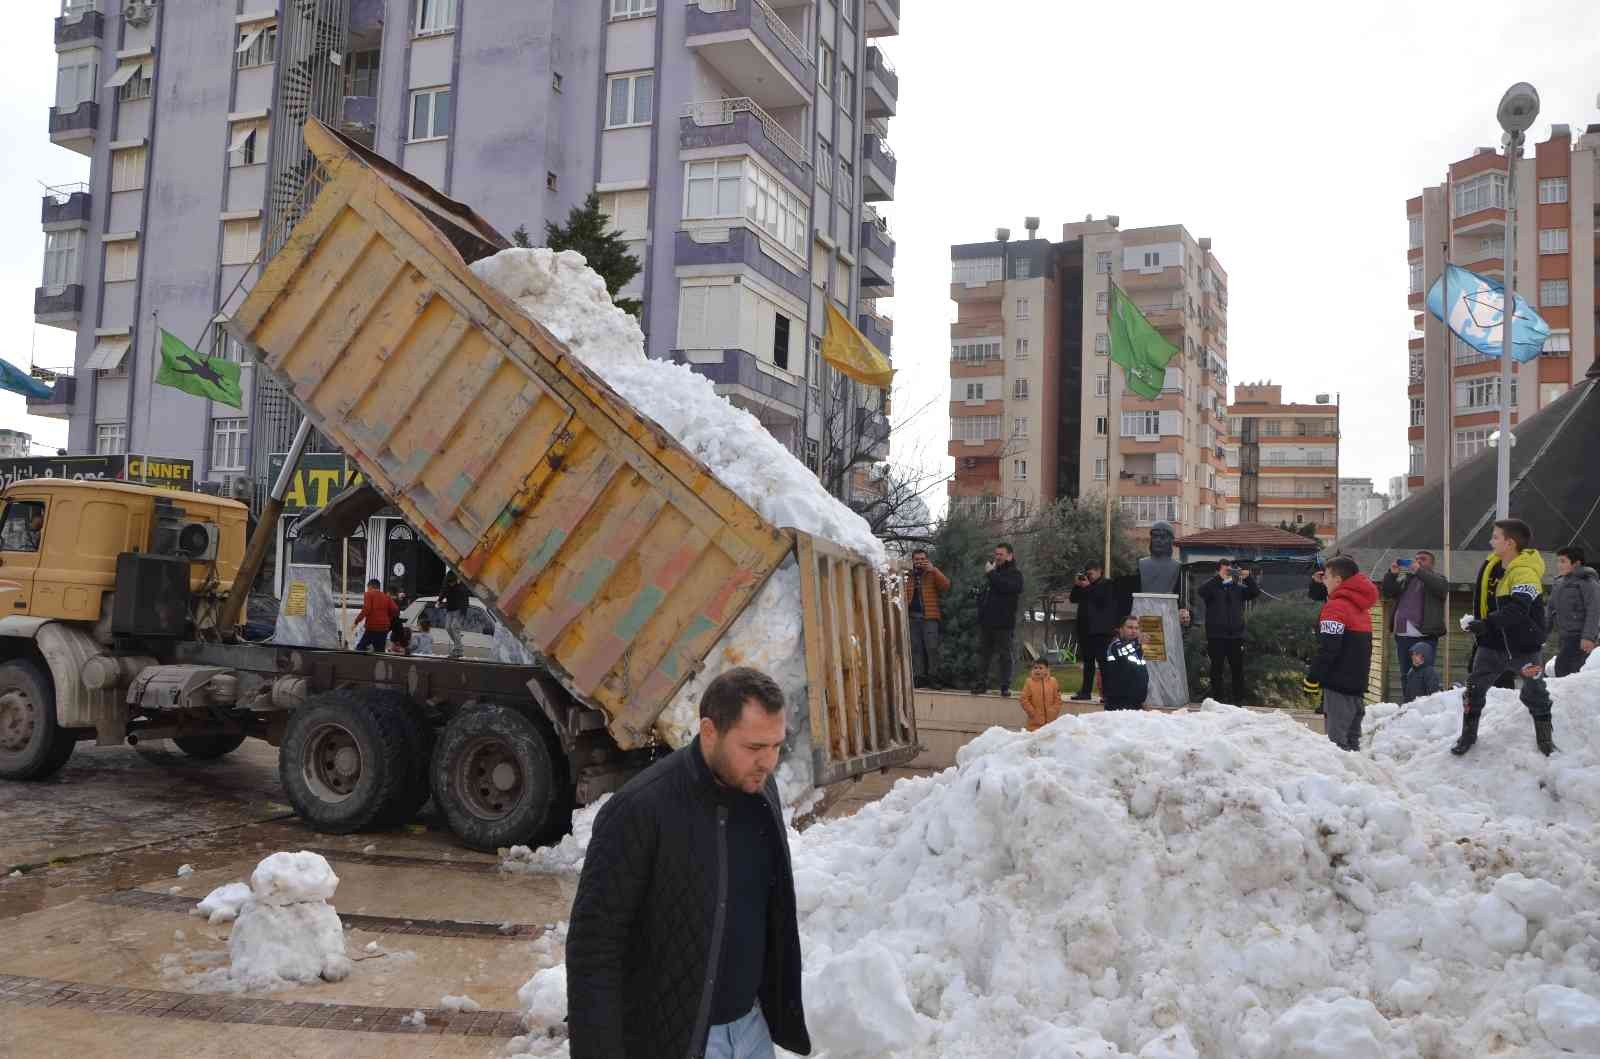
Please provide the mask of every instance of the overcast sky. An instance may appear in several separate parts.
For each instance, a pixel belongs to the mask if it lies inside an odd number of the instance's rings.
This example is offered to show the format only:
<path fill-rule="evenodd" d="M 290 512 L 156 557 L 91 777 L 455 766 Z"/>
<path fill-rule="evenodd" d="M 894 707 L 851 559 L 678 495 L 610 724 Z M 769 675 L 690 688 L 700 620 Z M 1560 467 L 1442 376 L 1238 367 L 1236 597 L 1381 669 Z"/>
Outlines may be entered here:
<path fill-rule="evenodd" d="M 1343 472 L 1385 483 L 1405 470 L 1407 303 L 1405 199 L 1441 179 L 1447 164 L 1499 139 L 1493 112 L 1504 89 L 1519 78 L 1533 81 L 1544 100 L 1534 139 L 1545 139 L 1551 122 L 1600 122 L 1600 5 L 1590 0 L 1363 1 L 1319 5 L 1245 2 L 1205 5 L 1167 0 L 1101 4 L 1040 0 L 991 0 L 977 7 L 943 0 L 902 0 L 902 35 L 883 44 L 900 75 L 901 92 L 890 140 L 899 160 L 896 201 L 885 206 L 897 242 L 895 318 L 896 416 L 928 409 L 896 439 L 896 459 L 922 454 L 946 467 L 950 243 L 988 240 L 1000 224 L 1021 236 L 1023 216 L 1036 213 L 1053 240 L 1064 221 L 1116 212 L 1126 228 L 1178 222 L 1207 237 L 1230 276 L 1229 365 L 1232 382 L 1271 377 L 1294 399 L 1339 390 L 1345 400 Z M 45 124 L 55 88 L 51 28 L 58 0 L 10 0 L 15 10 L 0 45 L 12 90 L 0 96 L 0 142 L 6 146 L 0 205 L 0 354 L 19 366 L 69 363 L 72 335 L 32 323 L 32 296 L 41 272 L 40 186 L 87 179 L 87 159 L 49 143 Z M 22 398 L 0 393 L 0 425 L 25 428 L 50 444 L 65 444 L 65 424 L 25 417 Z"/>

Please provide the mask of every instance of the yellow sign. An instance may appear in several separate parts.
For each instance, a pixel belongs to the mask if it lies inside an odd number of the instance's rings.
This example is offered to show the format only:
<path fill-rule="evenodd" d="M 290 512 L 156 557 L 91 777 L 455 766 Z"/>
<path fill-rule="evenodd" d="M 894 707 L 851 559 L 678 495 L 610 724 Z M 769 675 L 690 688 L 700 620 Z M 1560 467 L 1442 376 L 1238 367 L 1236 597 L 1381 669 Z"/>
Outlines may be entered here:
<path fill-rule="evenodd" d="M 306 583 L 301 581 L 295 581 L 290 583 L 285 594 L 283 605 L 283 613 L 285 617 L 305 617 L 307 613 L 307 605 L 308 591 Z"/>
<path fill-rule="evenodd" d="M 189 490 L 193 485 L 193 462 L 189 460 L 156 459 L 143 456 L 133 455 L 128 457 L 126 476 L 129 481 L 140 482 L 160 488 Z"/>
<path fill-rule="evenodd" d="M 1143 648 L 1144 656 L 1147 662 L 1164 662 L 1168 660 L 1165 644 L 1163 619 L 1161 615 L 1139 615 L 1138 619 L 1141 633 L 1148 637 L 1148 641 Z"/>

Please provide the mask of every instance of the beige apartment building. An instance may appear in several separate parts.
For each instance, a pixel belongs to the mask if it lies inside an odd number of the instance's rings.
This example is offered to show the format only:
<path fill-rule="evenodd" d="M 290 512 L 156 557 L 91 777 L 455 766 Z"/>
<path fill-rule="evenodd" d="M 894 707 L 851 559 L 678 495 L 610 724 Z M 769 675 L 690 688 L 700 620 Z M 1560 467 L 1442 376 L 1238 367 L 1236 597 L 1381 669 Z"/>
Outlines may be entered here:
<path fill-rule="evenodd" d="M 1504 281 L 1507 256 L 1507 159 L 1492 147 L 1479 147 L 1471 156 L 1450 164 L 1446 181 L 1407 201 L 1409 302 L 1415 318 L 1409 348 L 1408 491 L 1439 480 L 1448 450 L 1457 465 L 1486 447 L 1497 426 L 1501 400 L 1498 358 L 1484 357 L 1452 335 L 1425 310 L 1425 293 L 1441 274 L 1447 243 L 1450 263 Z M 1596 206 L 1600 199 L 1600 125 L 1591 125 L 1575 139 L 1569 125 L 1554 124 L 1546 141 L 1531 146 L 1518 164 L 1516 266 L 1516 291 L 1548 321 L 1553 332 L 1538 360 L 1516 366 L 1512 389 L 1513 423 L 1548 405 L 1584 376 L 1596 355 Z"/>
<path fill-rule="evenodd" d="M 1339 533 L 1339 406 L 1325 394 L 1316 395 L 1315 403 L 1285 403 L 1281 386 L 1267 381 L 1236 385 L 1233 404 L 1229 404 L 1225 467 L 1219 489 L 1227 509 L 1222 524 L 1259 523 L 1298 530 L 1311 523 L 1320 542 L 1331 543 Z"/>
<path fill-rule="evenodd" d="M 1221 525 L 1217 478 L 1225 474 L 1226 339 L 1227 277 L 1206 239 L 1194 239 L 1181 224 L 1122 231 L 1117 216 L 1065 224 L 1060 243 L 1037 238 L 1037 220 L 1029 217 L 1026 239 L 1012 240 L 1003 228 L 992 242 L 952 245 L 952 297 L 959 311 L 951 330 L 950 454 L 957 464 L 949 489 L 951 505 L 990 519 L 1017 519 L 1058 498 L 1100 493 L 1112 479 L 1119 504 L 1136 527 L 1167 520 L 1182 534 Z M 1180 351 L 1169 366 L 1162 394 L 1150 401 L 1125 392 L 1123 372 L 1109 362 L 1108 295 L 1113 280 L 1134 299 L 1154 327 Z"/>

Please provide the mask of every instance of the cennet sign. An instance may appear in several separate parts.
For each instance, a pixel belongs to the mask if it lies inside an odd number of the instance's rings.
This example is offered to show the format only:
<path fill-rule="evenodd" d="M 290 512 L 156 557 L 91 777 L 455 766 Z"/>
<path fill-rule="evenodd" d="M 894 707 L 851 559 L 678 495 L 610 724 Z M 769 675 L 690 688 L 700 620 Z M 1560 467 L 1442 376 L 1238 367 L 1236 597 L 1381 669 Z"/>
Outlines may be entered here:
<path fill-rule="evenodd" d="M 115 455 L 111 456 L 59 456 L 0 460 L 0 479 L 8 486 L 17 482 L 45 478 L 54 478 L 74 480 L 108 480 L 135 483 L 168 490 L 191 490 L 194 486 L 193 461 L 136 455 Z"/>

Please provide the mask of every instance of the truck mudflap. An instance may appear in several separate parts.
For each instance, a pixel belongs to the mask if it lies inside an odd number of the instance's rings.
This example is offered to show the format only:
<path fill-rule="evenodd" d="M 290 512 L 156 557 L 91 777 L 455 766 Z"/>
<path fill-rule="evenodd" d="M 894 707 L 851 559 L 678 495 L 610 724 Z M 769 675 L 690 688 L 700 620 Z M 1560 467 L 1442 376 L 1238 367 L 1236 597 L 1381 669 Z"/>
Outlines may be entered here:
<path fill-rule="evenodd" d="M 116 689 L 89 689 L 80 677 L 87 663 L 105 651 L 84 628 L 59 622 L 44 622 L 34 633 L 35 642 L 49 669 L 54 685 L 57 722 L 62 728 L 95 729 L 97 745 L 119 745 L 125 740 L 128 715 L 127 709 Z"/>

